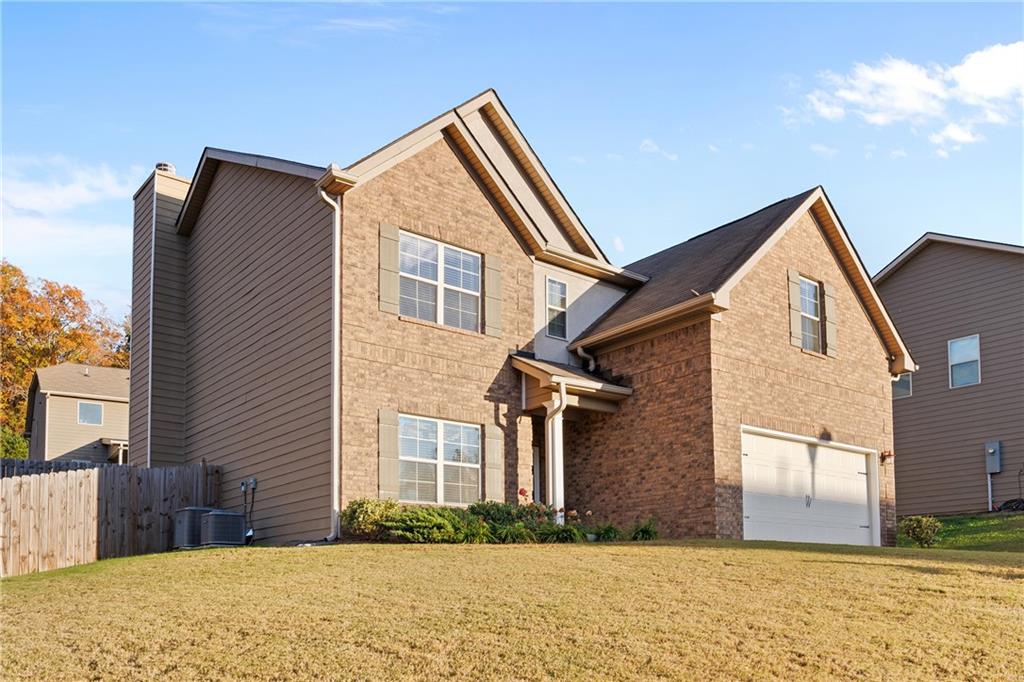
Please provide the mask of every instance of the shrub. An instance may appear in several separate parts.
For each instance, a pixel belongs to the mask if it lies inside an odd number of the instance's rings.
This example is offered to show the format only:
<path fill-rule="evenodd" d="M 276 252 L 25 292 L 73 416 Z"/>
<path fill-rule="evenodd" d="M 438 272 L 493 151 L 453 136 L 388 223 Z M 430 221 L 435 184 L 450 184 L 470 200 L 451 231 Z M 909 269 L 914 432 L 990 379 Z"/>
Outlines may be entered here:
<path fill-rule="evenodd" d="M 536 530 L 538 526 L 546 522 L 552 522 L 554 518 L 554 510 L 542 504 L 533 503 L 521 504 L 515 504 L 492 501 L 481 501 L 468 506 L 468 512 L 482 518 L 493 528 L 508 526 L 521 522 L 527 529 Z"/>
<path fill-rule="evenodd" d="M 2 426 L 2 436 L 0 436 L 0 448 L 2 448 L 2 457 L 6 458 L 27 459 L 29 447 L 28 441 L 20 434 L 6 425 Z"/>
<path fill-rule="evenodd" d="M 383 524 L 391 538 L 414 543 L 485 543 L 493 540 L 490 529 L 484 520 L 471 514 L 464 510 L 442 507 L 408 507 L 400 510 L 394 518 L 390 519 Z"/>
<path fill-rule="evenodd" d="M 590 531 L 595 535 L 598 541 L 605 541 L 609 542 L 618 540 L 621 536 L 621 530 L 613 524 L 607 523 L 608 524 L 598 525 Z"/>
<path fill-rule="evenodd" d="M 367 539 L 383 539 L 387 537 L 388 531 L 384 524 L 396 517 L 401 511 L 399 504 L 393 500 L 363 499 L 358 499 L 349 503 L 341 513 L 341 527 L 344 534 L 353 537 Z"/>
<path fill-rule="evenodd" d="M 655 519 L 652 517 L 634 527 L 631 533 L 631 539 L 634 541 L 649 541 L 656 540 L 658 536 Z"/>
<path fill-rule="evenodd" d="M 570 524 L 564 525 L 559 525 L 552 522 L 546 522 L 538 526 L 536 531 L 536 535 L 539 541 L 547 543 L 575 543 L 582 542 L 586 539 L 585 534 L 579 526 Z"/>
<path fill-rule="evenodd" d="M 495 540 L 500 543 L 507 544 L 533 543 L 537 541 L 536 534 L 521 521 L 518 521 L 510 524 L 495 527 L 493 534 Z"/>
<path fill-rule="evenodd" d="M 933 545 L 940 530 L 942 525 L 940 521 L 934 517 L 930 516 L 910 516 L 899 520 L 898 531 L 920 547 L 929 547 Z"/>

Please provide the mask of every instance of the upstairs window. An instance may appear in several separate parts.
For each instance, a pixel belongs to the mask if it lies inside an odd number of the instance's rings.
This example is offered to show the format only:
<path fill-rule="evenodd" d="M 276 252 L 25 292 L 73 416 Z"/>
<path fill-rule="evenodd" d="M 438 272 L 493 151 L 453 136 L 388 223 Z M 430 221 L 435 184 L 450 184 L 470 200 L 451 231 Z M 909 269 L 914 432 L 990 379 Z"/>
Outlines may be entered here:
<path fill-rule="evenodd" d="M 547 278 L 547 335 L 559 339 L 567 339 L 567 285 L 563 282 L 549 278 Z"/>
<path fill-rule="evenodd" d="M 399 314 L 471 331 L 480 331 L 481 258 L 478 254 L 401 231 L 399 238 Z"/>
<path fill-rule="evenodd" d="M 909 397 L 912 395 L 912 376 L 910 372 L 906 372 L 898 375 L 897 379 L 893 383 L 892 395 L 894 399 L 899 399 Z"/>
<path fill-rule="evenodd" d="M 980 383 L 980 340 L 978 334 L 951 340 L 947 344 L 950 388 L 964 387 Z"/>
<path fill-rule="evenodd" d="M 481 436 L 479 426 L 406 415 L 399 415 L 399 500 L 406 502 L 457 504 L 470 504 L 480 499 Z"/>
<path fill-rule="evenodd" d="M 78 424 L 85 425 L 102 425 L 103 421 L 103 405 L 100 403 L 78 401 Z"/>
<path fill-rule="evenodd" d="M 806 350 L 822 353 L 821 287 L 818 282 L 801 277 L 800 282 L 801 339 L 801 347 Z"/>

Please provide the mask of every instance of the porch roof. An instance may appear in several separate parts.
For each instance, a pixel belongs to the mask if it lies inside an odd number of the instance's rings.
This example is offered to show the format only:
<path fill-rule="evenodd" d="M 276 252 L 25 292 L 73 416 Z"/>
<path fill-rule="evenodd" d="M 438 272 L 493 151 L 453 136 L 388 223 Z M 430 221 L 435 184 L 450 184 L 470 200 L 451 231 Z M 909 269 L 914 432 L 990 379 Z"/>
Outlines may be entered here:
<path fill-rule="evenodd" d="M 556 390 L 559 383 L 565 383 L 568 395 L 584 395 L 618 403 L 634 393 L 632 388 L 616 384 L 582 369 L 571 365 L 540 359 L 520 353 L 510 354 L 513 367 L 536 380 L 542 389 Z"/>

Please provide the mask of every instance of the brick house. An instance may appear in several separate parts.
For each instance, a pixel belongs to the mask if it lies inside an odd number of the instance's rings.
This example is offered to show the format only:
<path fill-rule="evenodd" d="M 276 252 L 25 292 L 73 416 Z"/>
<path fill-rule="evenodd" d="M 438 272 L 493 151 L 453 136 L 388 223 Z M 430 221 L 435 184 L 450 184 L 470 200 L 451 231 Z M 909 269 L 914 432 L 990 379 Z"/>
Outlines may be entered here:
<path fill-rule="evenodd" d="M 612 265 L 588 233 L 493 91 L 487 91 L 345 168 L 316 166 L 207 148 L 191 181 L 158 168 L 136 193 L 131 428 L 133 463 L 155 466 L 205 459 L 224 466 L 227 504 L 242 479 L 259 479 L 254 521 L 260 537 L 279 542 L 334 536 L 338 510 L 354 498 L 382 497 L 420 504 L 465 504 L 481 498 L 516 502 L 520 489 L 559 508 L 587 509 L 622 525 L 653 514 L 666 536 L 785 539 L 878 544 L 894 540 L 891 376 L 915 369 L 823 189 L 815 188 L 623 268 Z"/>

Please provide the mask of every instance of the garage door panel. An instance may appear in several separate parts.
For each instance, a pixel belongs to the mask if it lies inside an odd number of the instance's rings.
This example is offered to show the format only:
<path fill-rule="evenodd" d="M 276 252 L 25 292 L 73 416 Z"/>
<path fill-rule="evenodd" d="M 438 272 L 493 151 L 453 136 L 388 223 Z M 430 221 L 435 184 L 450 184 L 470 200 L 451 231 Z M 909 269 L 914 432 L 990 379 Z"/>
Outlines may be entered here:
<path fill-rule="evenodd" d="M 865 455 L 838 448 L 783 438 L 743 433 L 743 465 L 744 538 L 757 539 L 854 544 L 873 544 L 868 486 L 867 459 Z"/>

